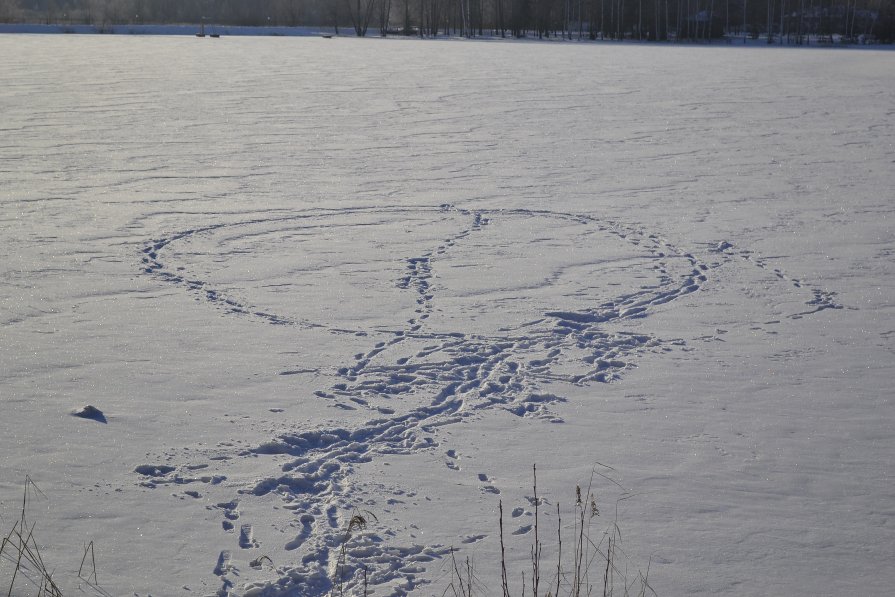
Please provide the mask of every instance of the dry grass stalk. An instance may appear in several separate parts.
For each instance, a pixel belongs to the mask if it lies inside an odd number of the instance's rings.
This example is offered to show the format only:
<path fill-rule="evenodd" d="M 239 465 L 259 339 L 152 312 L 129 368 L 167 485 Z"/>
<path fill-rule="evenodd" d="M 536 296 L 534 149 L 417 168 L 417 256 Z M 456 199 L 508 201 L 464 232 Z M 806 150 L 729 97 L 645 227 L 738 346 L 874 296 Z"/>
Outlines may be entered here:
<path fill-rule="evenodd" d="M 95 559 L 94 543 L 91 540 L 84 548 L 84 553 L 78 573 L 78 577 L 89 582 L 92 576 L 94 584 L 98 584 Z M 91 555 L 92 574 L 87 576 L 86 578 L 82 576 L 88 553 Z"/>
<path fill-rule="evenodd" d="M 343 536 L 335 568 L 332 589 L 330 593 L 331 597 L 341 597 L 345 595 L 345 573 L 348 567 L 347 556 L 348 543 L 353 536 L 355 532 L 367 530 L 370 518 L 378 523 L 378 519 L 374 513 L 368 510 L 355 510 L 352 514 Z M 366 597 L 368 593 L 367 569 L 364 565 L 363 574 L 363 595 Z"/>
<path fill-rule="evenodd" d="M 466 557 L 465 565 L 461 566 L 456 559 L 456 554 L 458 550 L 452 547 L 451 550 L 451 582 L 442 593 L 441 597 L 445 597 L 450 594 L 454 597 L 473 597 L 474 593 L 474 587 L 479 588 L 480 584 L 474 573 L 474 567 L 470 558 Z"/>
<path fill-rule="evenodd" d="M 43 559 L 34 531 L 37 523 L 28 521 L 29 504 L 38 497 L 47 498 L 30 476 L 26 475 L 20 516 L 9 533 L 5 536 L 0 544 L 0 573 L 2 573 L 4 563 L 13 565 L 10 573 L 7 597 L 22 594 L 23 587 L 30 587 L 31 592 L 36 588 L 36 597 L 62 597 L 63 592 L 54 580 L 51 573 Z M 85 546 L 78 577 L 87 585 L 79 588 L 92 590 L 95 594 L 105 597 L 110 595 L 98 585 L 94 543 L 92 541 Z M 89 552 L 92 569 L 91 574 L 85 577 L 83 575 Z"/>
<path fill-rule="evenodd" d="M 539 499 L 537 493 L 537 473 L 535 464 L 533 468 L 534 515 L 535 520 L 534 529 L 534 541 L 531 549 L 532 565 L 532 589 L 533 597 L 538 597 L 540 574 L 540 564 L 542 553 L 542 546 L 539 540 L 539 520 L 538 516 L 539 510 Z"/>
<path fill-rule="evenodd" d="M 631 578 L 627 571 L 629 556 L 621 549 L 622 535 L 618 522 L 619 503 L 634 496 L 606 474 L 596 469 L 598 465 L 611 472 L 611 467 L 597 463 L 592 471 L 591 479 L 586 489 L 576 486 L 575 506 L 573 511 L 571 569 L 567 573 L 563 567 L 563 531 L 561 509 L 557 503 L 557 542 L 555 575 L 546 586 L 550 588 L 545 595 L 540 595 L 544 555 L 543 545 L 540 540 L 540 527 L 539 506 L 542 498 L 538 495 L 537 468 L 533 467 L 534 514 L 533 537 L 530 552 L 531 557 L 530 582 L 526 582 L 526 571 L 521 572 L 521 597 L 525 597 L 530 585 L 532 597 L 582 597 L 600 594 L 601 588 L 603 597 L 644 597 L 657 595 L 649 582 L 649 564 L 645 573 L 639 571 Z M 593 522 L 601 516 L 593 486 L 596 476 L 611 482 L 624 493 L 615 503 L 615 517 L 604 531 L 597 533 Z M 451 583 L 454 597 L 472 597 L 474 571 L 468 559 L 466 570 L 458 566 L 452 553 L 456 583 Z M 503 504 L 499 501 L 500 572 L 503 597 L 510 597 L 513 593 L 508 582 L 503 520 Z M 596 563 L 601 569 L 601 586 L 591 581 L 591 570 Z"/>
<path fill-rule="evenodd" d="M 62 592 L 54 581 L 43 560 L 38 543 L 34 535 L 34 529 L 37 523 L 29 523 L 27 519 L 29 501 L 35 493 L 40 496 L 47 498 L 30 477 L 26 475 L 23 493 L 23 498 L 20 516 L 9 533 L 0 544 L 0 560 L 14 564 L 6 597 L 11 597 L 18 581 L 25 584 L 30 584 L 37 588 L 37 597 L 61 597 Z"/>
<path fill-rule="evenodd" d="M 499 526 L 500 536 L 501 558 L 501 576 L 503 597 L 510 597 L 509 589 L 509 585 L 507 577 L 506 561 L 504 537 L 503 516 L 502 500 L 499 503 Z"/>

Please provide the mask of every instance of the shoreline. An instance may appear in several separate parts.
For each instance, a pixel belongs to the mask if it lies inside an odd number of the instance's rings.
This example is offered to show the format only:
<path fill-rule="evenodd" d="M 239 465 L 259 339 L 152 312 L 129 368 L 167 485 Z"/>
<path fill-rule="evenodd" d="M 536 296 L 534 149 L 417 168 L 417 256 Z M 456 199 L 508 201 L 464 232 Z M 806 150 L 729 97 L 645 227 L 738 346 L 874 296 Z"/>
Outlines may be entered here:
<path fill-rule="evenodd" d="M 895 48 L 895 44 L 876 44 L 844 43 L 840 39 L 831 43 L 814 41 L 802 45 L 776 42 L 768 44 L 765 38 L 752 39 L 739 36 L 721 38 L 709 41 L 677 42 L 672 40 L 660 41 L 600 39 L 567 39 L 555 37 L 540 39 L 532 36 L 522 38 L 502 37 L 489 34 L 470 38 L 453 35 L 423 38 L 430 40 L 444 40 L 607 44 L 645 45 L 662 47 L 697 46 L 768 48 L 833 49 L 852 49 L 881 50 Z M 65 34 L 90 35 L 175 36 L 197 36 L 200 27 L 190 24 L 118 24 L 103 26 L 80 24 L 0 23 L 0 34 L 29 34 L 46 35 Z M 204 37 L 311 37 L 358 38 L 350 27 L 344 27 L 342 32 L 335 33 L 332 27 L 289 26 L 219 26 L 207 25 Z M 382 38 L 377 29 L 370 27 L 366 38 Z M 417 36 L 388 35 L 387 39 L 421 39 Z"/>

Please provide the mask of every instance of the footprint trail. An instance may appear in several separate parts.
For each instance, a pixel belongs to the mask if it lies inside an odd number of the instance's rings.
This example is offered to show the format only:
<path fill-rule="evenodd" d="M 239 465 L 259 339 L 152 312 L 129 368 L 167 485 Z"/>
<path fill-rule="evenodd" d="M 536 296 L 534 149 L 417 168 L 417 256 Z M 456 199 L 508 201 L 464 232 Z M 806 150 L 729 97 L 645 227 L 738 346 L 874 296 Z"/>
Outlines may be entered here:
<path fill-rule="evenodd" d="M 486 411 L 500 408 L 514 415 L 562 423 L 550 407 L 566 400 L 549 386 L 613 383 L 646 351 L 665 351 L 682 341 L 663 341 L 647 333 L 629 331 L 658 308 L 702 289 L 714 267 L 654 234 L 589 215 L 522 209 L 472 211 L 445 205 L 434 207 L 364 208 L 269 214 L 194 228 L 152 241 L 142 249 L 142 272 L 186 291 L 228 316 L 248 318 L 266 324 L 318 329 L 370 338 L 370 348 L 336 369 L 331 385 L 314 393 L 340 409 L 369 409 L 370 419 L 361 425 L 295 429 L 248 449 L 234 450 L 231 457 L 256 458 L 260 477 L 217 506 L 231 543 L 239 519 L 236 548 L 258 552 L 252 521 L 241 522 L 239 503 L 274 494 L 296 517 L 283 546 L 295 559 L 276 568 L 277 579 L 248 582 L 245 589 L 271 595 L 323 595 L 332 591 L 333 572 L 356 501 L 355 466 L 388 455 L 433 451 L 438 445 L 437 428 L 472 421 Z M 343 566 L 349 587 L 359 582 L 365 569 L 369 585 L 404 595 L 418 585 L 426 564 L 450 552 L 442 545 L 395 546 L 371 531 L 354 533 L 345 547 Z M 338 275 L 392 298 L 396 307 L 386 316 L 374 312 L 365 328 L 341 316 L 315 317 L 292 291 L 296 271 L 315 282 Z M 285 247 L 283 272 L 273 271 L 263 285 L 208 267 L 213 260 L 242 251 L 281 251 Z M 320 239 L 353 230 L 378 251 L 359 271 L 354 256 L 335 252 Z M 143 465 L 136 469 L 145 487 L 184 483 L 183 472 L 169 466 Z M 813 309 L 792 318 L 837 306 L 830 295 L 813 290 L 804 302 Z M 214 572 L 230 587 L 233 551 L 223 551 Z M 449 449 L 440 456 L 447 468 L 460 473 L 460 455 Z M 480 472 L 481 492 L 499 494 L 492 478 Z M 707 253 L 729 258 L 738 254 L 724 242 Z M 294 243 L 304 243 L 303 262 L 291 262 Z M 777 270 L 778 279 L 801 289 L 802 283 Z M 395 237 L 385 255 L 381 237 Z M 212 483 L 210 477 L 190 477 L 189 481 Z M 485 538 L 476 534 L 463 541 L 471 543 Z M 530 525 L 522 524 L 515 533 L 525 533 Z M 764 268 L 749 255 L 740 255 Z"/>

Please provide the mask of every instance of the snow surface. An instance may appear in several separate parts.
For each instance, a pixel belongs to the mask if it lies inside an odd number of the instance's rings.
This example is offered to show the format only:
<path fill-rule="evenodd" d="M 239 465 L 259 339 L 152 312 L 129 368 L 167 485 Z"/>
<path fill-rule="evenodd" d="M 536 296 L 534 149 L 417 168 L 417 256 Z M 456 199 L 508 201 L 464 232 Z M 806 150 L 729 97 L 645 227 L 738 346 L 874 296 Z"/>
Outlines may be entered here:
<path fill-rule="evenodd" d="M 617 511 L 631 565 L 645 567 L 658 594 L 799 595 L 886 594 L 895 582 L 895 416 L 891 402 L 895 365 L 895 205 L 895 63 L 892 52 L 823 50 L 450 43 L 392 40 L 235 38 L 214 44 L 192 38 L 0 35 L 0 340 L 0 522 L 4 535 L 17 519 L 26 474 L 47 494 L 31 497 L 29 518 L 59 585 L 76 592 L 84 543 L 94 541 L 99 584 L 110 594 L 325 595 L 345 527 L 355 511 L 376 515 L 348 550 L 351 566 L 368 566 L 371 594 L 443 594 L 451 545 L 473 558 L 486 595 L 499 592 L 497 500 L 504 500 L 511 577 L 516 585 L 531 543 L 531 465 L 537 463 L 543 529 L 555 529 L 554 504 L 573 505 L 575 483 L 586 484 L 597 461 L 626 491 L 599 477 L 594 481 L 605 523 Z M 71 416 L 89 404 L 104 418 Z M 541 530 L 549 553 L 555 530 Z"/>

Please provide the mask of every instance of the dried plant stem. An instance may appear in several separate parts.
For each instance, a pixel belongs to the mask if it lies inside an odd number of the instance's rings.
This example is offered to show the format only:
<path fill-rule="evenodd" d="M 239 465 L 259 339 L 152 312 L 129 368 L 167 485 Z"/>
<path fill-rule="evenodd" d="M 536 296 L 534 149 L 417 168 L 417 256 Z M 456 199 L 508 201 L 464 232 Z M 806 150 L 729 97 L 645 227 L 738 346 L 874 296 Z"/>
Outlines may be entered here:
<path fill-rule="evenodd" d="M 607 554 L 606 562 L 606 566 L 604 574 L 604 584 L 603 593 L 604 597 L 608 596 L 608 582 L 611 560 L 612 537 L 610 537 L 608 541 Z"/>
<path fill-rule="evenodd" d="M 510 597 L 508 580 L 507 577 L 506 558 L 504 538 L 503 513 L 502 500 L 499 503 L 499 528 L 501 557 L 501 578 L 503 594 L 503 597 Z"/>
<path fill-rule="evenodd" d="M 20 577 L 38 588 L 38 597 L 61 597 L 62 593 L 50 575 L 40 553 L 40 549 L 34 534 L 36 523 L 29 524 L 27 518 L 28 507 L 31 494 L 35 492 L 41 496 L 46 497 L 29 476 L 26 476 L 23 492 L 23 500 L 19 519 L 14 524 L 12 529 L 0 544 L 0 560 L 4 560 L 15 564 L 6 597 L 11 597 L 16 590 L 16 582 Z"/>
<path fill-rule="evenodd" d="M 533 467 L 533 482 L 534 504 L 534 542 L 532 548 L 532 589 L 533 597 L 538 597 L 540 574 L 540 568 L 541 547 L 539 539 L 539 501 L 537 493 L 537 480 L 536 463 Z"/>
<path fill-rule="evenodd" d="M 562 576 L 562 519 L 559 502 L 557 502 L 557 545 L 558 543 L 557 553 L 556 588 L 554 593 L 555 597 L 559 597 L 560 588 L 560 584 Z"/>
<path fill-rule="evenodd" d="M 521 571 L 521 591 L 510 592 L 507 568 L 507 546 L 505 542 L 503 502 L 499 502 L 500 568 L 502 597 L 526 597 L 530 588 L 532 597 L 589 597 L 600 594 L 599 581 L 590 577 L 598 575 L 596 563 L 602 557 L 602 596 L 610 597 L 616 594 L 615 582 L 619 582 L 618 591 L 619 597 L 657 595 L 648 579 L 649 567 L 645 574 L 639 571 L 632 577 L 628 571 L 629 557 L 621 547 L 622 534 L 618 522 L 619 503 L 633 497 L 623 486 L 606 474 L 596 470 L 596 465 L 612 471 L 610 467 L 597 463 L 592 471 L 590 481 L 585 491 L 577 485 L 572 528 L 564 530 L 562 512 L 558 502 L 556 506 L 557 525 L 555 578 L 546 579 L 541 587 L 541 576 L 544 553 L 541 538 L 540 496 L 537 481 L 537 467 L 533 466 L 533 497 L 528 499 L 534 504 L 532 543 L 530 550 L 531 579 L 527 578 L 528 566 Z M 601 515 L 596 496 L 592 489 L 596 477 L 606 479 L 623 492 L 615 504 L 615 518 L 600 535 L 597 542 L 593 529 L 594 519 Z M 474 567 L 467 557 L 465 570 L 453 559 L 454 576 L 461 581 L 459 588 L 452 586 L 454 597 L 472 597 L 481 593 L 472 582 Z M 571 532 L 571 550 L 564 548 L 564 534 L 567 530 Z M 564 571 L 564 555 L 570 562 Z"/>

